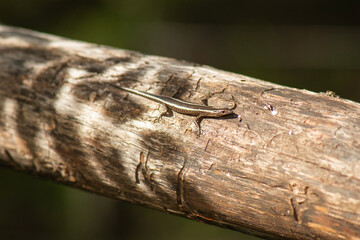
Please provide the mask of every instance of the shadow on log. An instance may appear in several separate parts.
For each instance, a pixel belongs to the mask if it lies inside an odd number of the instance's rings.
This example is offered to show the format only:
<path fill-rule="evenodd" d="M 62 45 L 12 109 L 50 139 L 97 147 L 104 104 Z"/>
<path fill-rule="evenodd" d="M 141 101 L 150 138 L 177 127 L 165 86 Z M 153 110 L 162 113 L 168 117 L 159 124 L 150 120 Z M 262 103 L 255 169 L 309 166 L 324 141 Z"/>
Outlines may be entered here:
<path fill-rule="evenodd" d="M 196 220 L 269 238 L 328 239 L 354 239 L 360 237 L 360 104 L 339 98 L 330 93 L 324 94 L 286 87 L 192 63 L 75 41 L 18 28 L 0 26 L 0 163 L 13 169 L 47 177 L 56 181 L 105 196 L 134 203 Z M 178 113 L 154 122 L 159 113 L 158 104 L 142 97 L 108 88 L 115 84 L 196 103 L 208 95 L 209 106 L 229 107 L 234 100 L 237 105 L 234 116 L 204 119 L 201 124 L 202 134 L 198 137 L 194 117 Z"/>

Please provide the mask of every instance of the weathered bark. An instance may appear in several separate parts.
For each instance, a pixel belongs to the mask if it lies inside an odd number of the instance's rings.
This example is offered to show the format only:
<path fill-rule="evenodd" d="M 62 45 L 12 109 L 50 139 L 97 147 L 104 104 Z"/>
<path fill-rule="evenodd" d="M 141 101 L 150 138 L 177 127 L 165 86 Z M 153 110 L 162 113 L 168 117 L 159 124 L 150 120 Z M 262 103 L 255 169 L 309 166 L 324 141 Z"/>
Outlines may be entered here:
<path fill-rule="evenodd" d="M 106 196 L 131 202 L 201 221 L 266 237 L 311 239 L 315 238 L 338 239 L 360 239 L 360 105 L 328 94 L 320 94 L 281 86 L 204 66 L 162 57 L 152 56 L 69 40 L 22 29 L 0 26 L 0 163 L 15 169 L 52 178 L 57 181 Z M 219 92 L 209 99 L 209 105 L 230 106 L 233 98 L 237 105 L 234 113 L 241 114 L 242 120 L 233 116 L 217 119 L 202 120 L 202 135 L 197 137 L 193 117 L 179 114 L 155 122 L 158 104 L 134 95 L 108 88 L 109 82 L 164 95 L 171 95 L 194 103 L 208 93 Z"/>

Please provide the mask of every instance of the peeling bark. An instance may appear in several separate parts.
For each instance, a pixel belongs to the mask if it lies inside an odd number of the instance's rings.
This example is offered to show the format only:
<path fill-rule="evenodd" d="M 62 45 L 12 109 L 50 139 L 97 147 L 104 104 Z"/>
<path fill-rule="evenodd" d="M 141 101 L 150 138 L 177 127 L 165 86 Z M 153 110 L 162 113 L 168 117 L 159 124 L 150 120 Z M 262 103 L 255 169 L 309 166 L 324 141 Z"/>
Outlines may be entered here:
<path fill-rule="evenodd" d="M 123 200 L 196 220 L 269 238 L 328 239 L 355 239 L 360 237 L 360 104 L 336 97 L 332 94 L 322 94 L 286 87 L 192 63 L 75 41 L 23 29 L 0 26 L 0 164 L 22 171 L 51 178 L 56 181 L 113 198 Z M 210 93 L 218 92 L 209 98 L 209 106 L 230 106 L 233 100 L 238 104 L 235 113 L 241 115 L 242 122 L 235 115 L 218 119 L 207 118 L 202 121 L 202 135 L 197 137 L 193 117 L 176 113 L 157 122 L 152 121 L 159 115 L 158 104 L 143 98 L 109 88 L 109 84 L 116 84 L 195 102 Z"/>

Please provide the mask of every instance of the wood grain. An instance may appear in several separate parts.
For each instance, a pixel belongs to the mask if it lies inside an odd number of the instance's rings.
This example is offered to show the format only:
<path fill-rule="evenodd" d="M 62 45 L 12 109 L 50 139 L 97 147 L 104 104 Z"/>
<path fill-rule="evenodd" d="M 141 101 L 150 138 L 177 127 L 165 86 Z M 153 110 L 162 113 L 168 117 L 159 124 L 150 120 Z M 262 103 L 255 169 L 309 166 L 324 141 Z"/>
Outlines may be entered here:
<path fill-rule="evenodd" d="M 22 171 L 51 178 L 55 181 L 117 199 L 123 200 L 196 220 L 269 238 L 308 239 L 360 239 L 360 104 L 328 94 L 323 94 L 277 85 L 245 76 L 183 61 L 75 41 L 27 30 L 1 25 L 0 30 L 0 164 Z M 235 113 L 241 115 L 241 119 L 234 116 L 217 119 L 208 118 L 202 121 L 202 135 L 197 137 L 193 117 L 175 113 L 173 117 L 166 117 L 158 122 L 153 121 L 159 115 L 158 104 L 144 98 L 108 88 L 109 83 L 125 86 L 194 102 L 198 102 L 209 93 L 219 92 L 209 98 L 209 105 L 225 107 L 231 106 L 233 100 L 238 104 Z"/>

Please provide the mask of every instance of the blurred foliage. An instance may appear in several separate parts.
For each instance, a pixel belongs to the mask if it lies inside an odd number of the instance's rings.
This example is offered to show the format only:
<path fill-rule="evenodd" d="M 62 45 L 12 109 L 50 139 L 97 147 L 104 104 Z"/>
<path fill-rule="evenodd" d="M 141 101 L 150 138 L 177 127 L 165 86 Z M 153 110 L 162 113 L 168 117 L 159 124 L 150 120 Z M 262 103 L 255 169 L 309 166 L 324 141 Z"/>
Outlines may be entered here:
<path fill-rule="evenodd" d="M 153 54 L 183 59 L 224 69 L 292 87 L 303 88 L 317 92 L 331 90 L 342 97 L 360 102 L 360 18 L 358 12 L 360 8 L 360 2 L 352 0 L 347 1 L 323 0 L 314 1 L 256 0 L 235 1 L 195 0 L 119 0 L 1 0 L 0 5 L 0 23 L 37 30 L 75 39 Z M 0 169 L 0 227 L 2 239 L 167 239 L 256 239 L 237 232 L 214 227 L 121 202 L 112 200 L 4 169 Z"/>

